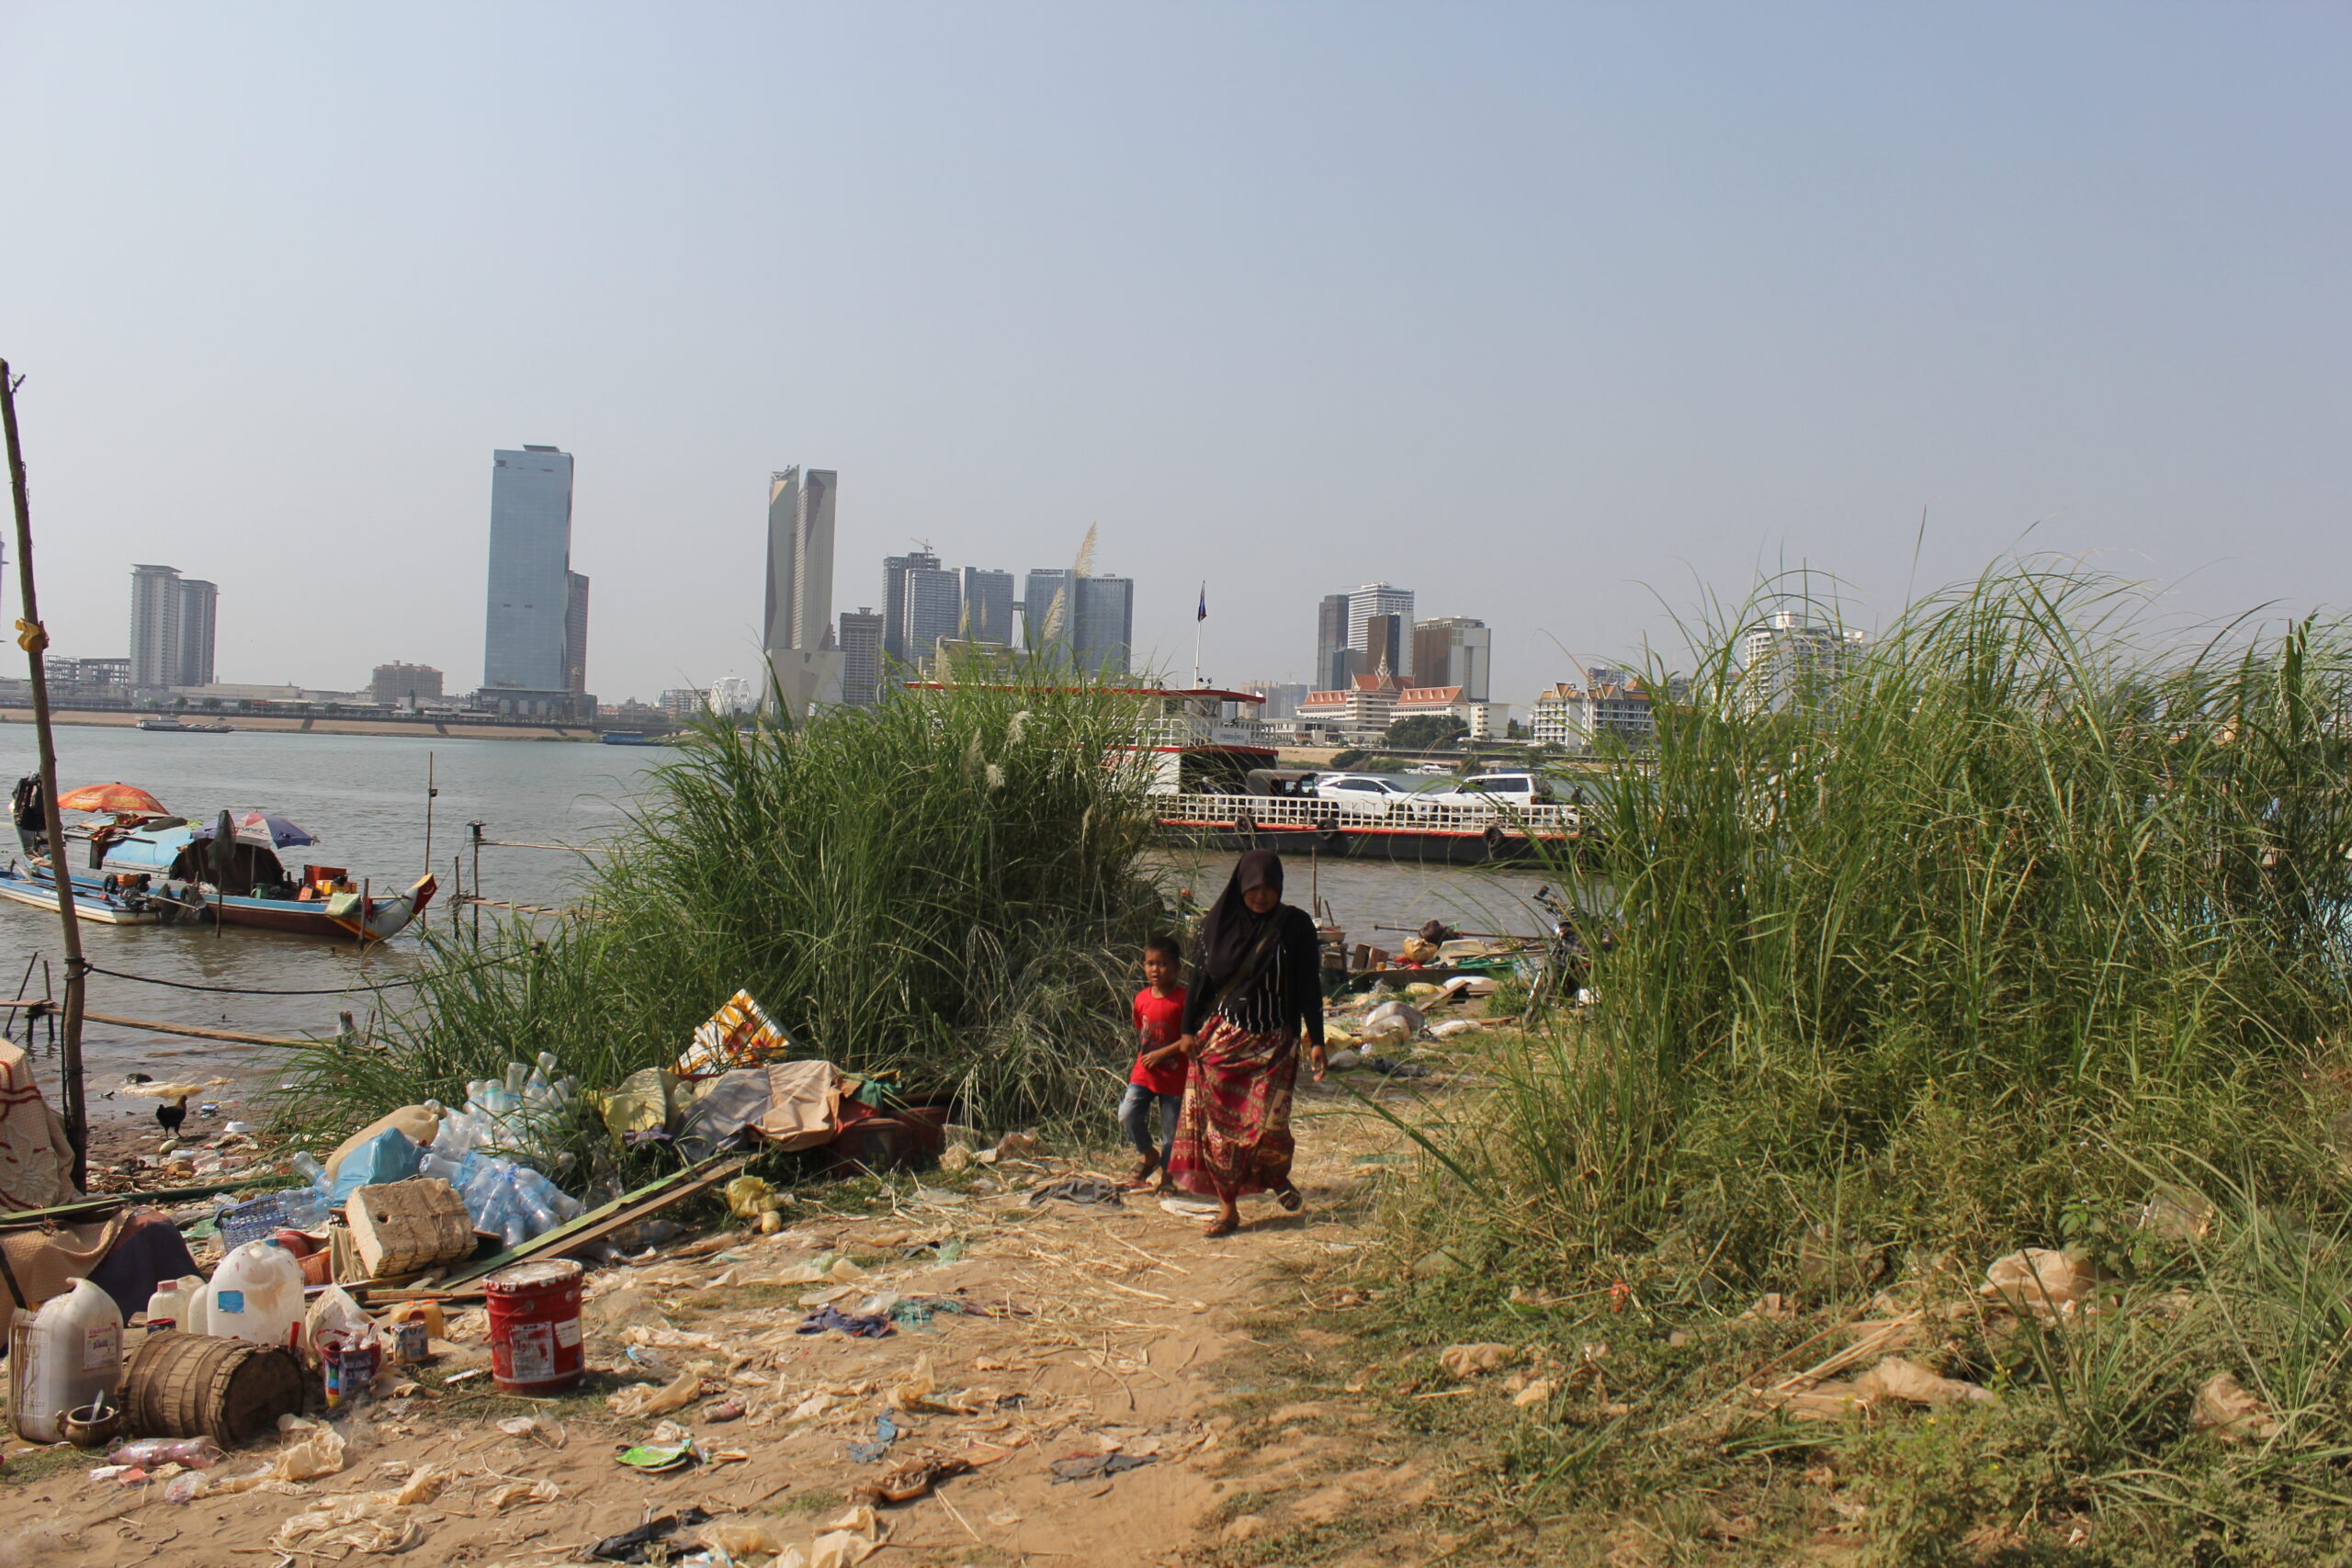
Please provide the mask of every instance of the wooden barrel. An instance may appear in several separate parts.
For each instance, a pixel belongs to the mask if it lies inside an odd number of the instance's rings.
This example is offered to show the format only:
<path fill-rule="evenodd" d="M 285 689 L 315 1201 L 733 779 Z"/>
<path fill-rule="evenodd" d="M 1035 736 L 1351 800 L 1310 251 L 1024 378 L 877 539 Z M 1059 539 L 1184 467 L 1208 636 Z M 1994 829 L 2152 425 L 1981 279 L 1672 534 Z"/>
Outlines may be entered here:
<path fill-rule="evenodd" d="M 129 1429 L 141 1436 L 174 1438 L 209 1436 L 227 1448 L 273 1429 L 279 1415 L 302 1413 L 305 1389 L 299 1363 L 289 1352 L 241 1340 L 173 1331 L 148 1336 L 133 1355 L 127 1373 L 125 1406 Z"/>

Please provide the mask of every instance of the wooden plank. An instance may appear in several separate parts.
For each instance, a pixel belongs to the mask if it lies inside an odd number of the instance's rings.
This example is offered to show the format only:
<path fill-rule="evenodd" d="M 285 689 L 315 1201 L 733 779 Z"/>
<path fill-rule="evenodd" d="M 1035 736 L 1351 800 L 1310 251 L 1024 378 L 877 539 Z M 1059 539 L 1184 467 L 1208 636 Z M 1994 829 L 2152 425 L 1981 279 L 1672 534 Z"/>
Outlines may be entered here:
<path fill-rule="evenodd" d="M 266 1173 L 243 1179 L 175 1190 L 95 1195 L 65 1204 L 40 1209 L 0 1213 L 0 1225 L 12 1225 L 86 1214 L 93 1211 L 110 1212 L 113 1208 L 128 1204 L 158 1204 L 185 1201 L 199 1198 L 266 1186 L 272 1190 L 301 1185 L 299 1177 Z"/>
<path fill-rule="evenodd" d="M 514 1264 L 537 1258 L 560 1256 L 741 1173 L 752 1161 L 751 1154 L 720 1153 L 685 1170 L 675 1172 L 530 1240 L 450 1275 L 434 1293 L 440 1295 L 458 1294 L 458 1288 Z"/>

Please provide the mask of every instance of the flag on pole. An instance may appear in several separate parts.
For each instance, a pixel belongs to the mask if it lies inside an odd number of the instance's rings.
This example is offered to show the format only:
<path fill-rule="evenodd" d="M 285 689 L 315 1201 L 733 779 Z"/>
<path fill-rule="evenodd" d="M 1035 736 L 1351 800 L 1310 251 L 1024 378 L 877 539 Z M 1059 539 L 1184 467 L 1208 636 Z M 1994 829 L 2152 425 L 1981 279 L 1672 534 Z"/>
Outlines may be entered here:
<path fill-rule="evenodd" d="M 1205 601 L 1205 584 L 1204 580 L 1202 584 L 1198 607 L 1196 613 L 1196 622 L 1205 620 L 1207 614 Z"/>

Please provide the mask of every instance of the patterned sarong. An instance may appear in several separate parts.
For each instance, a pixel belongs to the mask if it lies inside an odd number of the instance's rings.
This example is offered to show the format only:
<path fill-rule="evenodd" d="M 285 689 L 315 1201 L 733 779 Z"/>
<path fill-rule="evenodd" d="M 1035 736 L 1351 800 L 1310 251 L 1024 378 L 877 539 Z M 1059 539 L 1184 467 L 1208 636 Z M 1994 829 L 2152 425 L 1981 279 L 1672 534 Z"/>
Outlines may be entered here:
<path fill-rule="evenodd" d="M 1298 1062 L 1296 1032 L 1249 1033 L 1219 1016 L 1202 1033 L 1199 1054 L 1193 1058 L 1168 1168 L 1174 1185 L 1186 1192 L 1214 1197 L 1278 1190 L 1288 1182 L 1295 1147 L 1289 1122 Z"/>

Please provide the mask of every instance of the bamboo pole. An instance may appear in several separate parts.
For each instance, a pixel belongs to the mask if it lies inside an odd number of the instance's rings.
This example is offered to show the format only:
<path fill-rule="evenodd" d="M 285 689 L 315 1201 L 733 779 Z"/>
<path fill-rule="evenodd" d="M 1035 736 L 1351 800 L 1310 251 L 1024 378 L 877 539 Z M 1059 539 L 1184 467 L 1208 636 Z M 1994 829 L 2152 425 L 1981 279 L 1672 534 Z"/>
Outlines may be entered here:
<path fill-rule="evenodd" d="M 320 1043 L 314 1038 L 284 1037 L 187 1025 L 87 1011 L 83 1015 L 86 1021 L 159 1033 L 237 1043 L 289 1047 L 306 1046 Z M 44 1000 L 0 1000 L 0 1010 L 53 1010 L 54 1004 Z"/>
<path fill-rule="evenodd" d="M 0 359 L 0 428 L 4 428 L 13 503 L 22 610 L 18 640 L 28 656 L 51 863 L 57 890 L 66 969 L 61 1065 L 62 1117 L 73 1151 L 73 1179 L 77 1190 L 86 1186 L 88 1141 L 81 1043 L 85 974 L 61 814 L 57 806 L 58 780 L 46 684 L 44 651 L 48 639 L 38 613 L 27 479 L 15 402 L 17 381 L 5 359 Z"/>

